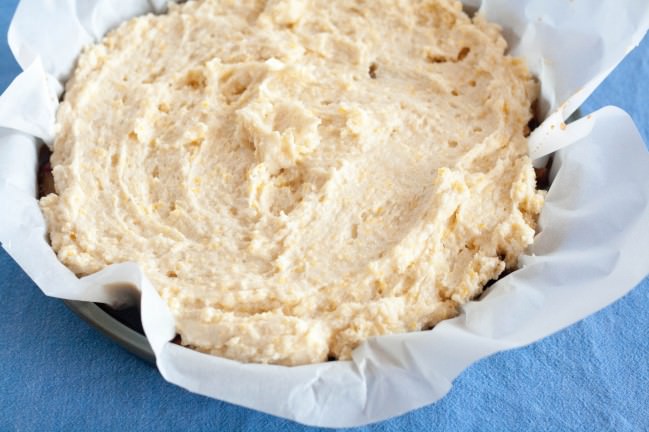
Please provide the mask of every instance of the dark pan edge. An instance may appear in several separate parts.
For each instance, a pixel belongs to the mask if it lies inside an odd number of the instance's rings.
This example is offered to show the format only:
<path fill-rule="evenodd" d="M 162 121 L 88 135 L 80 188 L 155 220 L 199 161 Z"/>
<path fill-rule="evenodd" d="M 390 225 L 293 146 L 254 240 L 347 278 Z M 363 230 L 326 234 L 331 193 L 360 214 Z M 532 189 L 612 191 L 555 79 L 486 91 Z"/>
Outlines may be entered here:
<path fill-rule="evenodd" d="M 155 365 L 155 356 L 148 341 L 145 336 L 133 330 L 114 318 L 94 303 L 81 301 L 68 300 L 64 300 L 65 305 L 81 318 L 103 334 L 111 339 L 123 348 L 149 363 Z"/>

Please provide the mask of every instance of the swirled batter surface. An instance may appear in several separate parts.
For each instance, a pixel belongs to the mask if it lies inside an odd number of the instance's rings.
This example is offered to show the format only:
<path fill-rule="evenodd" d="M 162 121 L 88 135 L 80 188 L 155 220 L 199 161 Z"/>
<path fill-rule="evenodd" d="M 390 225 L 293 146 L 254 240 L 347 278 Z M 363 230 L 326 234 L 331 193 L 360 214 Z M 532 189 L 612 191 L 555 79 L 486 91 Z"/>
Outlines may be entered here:
<path fill-rule="evenodd" d="M 62 262 L 82 276 L 116 262 L 137 261 L 172 310 L 183 345 L 240 361 L 295 365 L 323 361 L 330 357 L 348 359 L 356 345 L 372 336 L 424 329 L 457 313 L 458 307 L 480 293 L 486 282 L 515 266 L 519 255 L 533 239 L 535 222 L 543 200 L 527 152 L 525 133 L 538 87 L 521 60 L 504 55 L 506 44 L 497 26 L 465 15 L 458 2 L 447 0 L 279 0 L 257 1 L 197 0 L 170 7 L 168 14 L 143 16 L 127 21 L 81 54 L 57 116 L 58 129 L 52 160 L 56 191 L 41 200 L 52 244 Z"/>

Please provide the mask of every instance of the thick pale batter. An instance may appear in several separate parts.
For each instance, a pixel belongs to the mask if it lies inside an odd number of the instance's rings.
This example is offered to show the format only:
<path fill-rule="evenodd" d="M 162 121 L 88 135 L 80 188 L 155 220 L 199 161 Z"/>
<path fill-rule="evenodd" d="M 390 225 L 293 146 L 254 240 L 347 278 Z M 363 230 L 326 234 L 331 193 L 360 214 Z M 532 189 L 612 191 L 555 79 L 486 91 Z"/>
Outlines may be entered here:
<path fill-rule="evenodd" d="M 53 246 L 62 262 L 79 275 L 95 272 L 110 264 L 133 260 L 139 264 L 174 313 L 183 345 L 241 361 L 298 364 L 323 361 L 330 357 L 348 359 L 355 346 L 372 336 L 423 329 L 457 313 L 457 307 L 479 294 L 485 283 L 516 264 L 518 256 L 533 239 L 535 221 L 542 204 L 524 135 L 538 88 L 521 60 L 503 55 L 507 45 L 495 25 L 465 16 L 459 3 L 450 0 L 400 1 L 197 0 L 171 7 L 168 14 L 131 19 L 82 53 L 58 113 L 58 132 L 52 160 L 57 193 L 41 199 Z"/>

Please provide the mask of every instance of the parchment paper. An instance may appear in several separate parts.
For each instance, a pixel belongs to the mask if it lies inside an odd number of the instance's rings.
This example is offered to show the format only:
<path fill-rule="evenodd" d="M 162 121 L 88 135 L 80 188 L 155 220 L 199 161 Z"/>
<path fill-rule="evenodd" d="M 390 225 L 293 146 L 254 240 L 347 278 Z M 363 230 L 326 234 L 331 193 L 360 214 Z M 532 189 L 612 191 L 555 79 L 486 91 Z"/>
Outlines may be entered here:
<path fill-rule="evenodd" d="M 433 402 L 446 395 L 454 378 L 475 361 L 492 353 L 531 343 L 577 321 L 618 299 L 649 273 L 649 259 L 644 250 L 649 241 L 649 155 L 631 119 L 619 109 L 607 107 L 564 128 L 563 122 L 641 39 L 649 27 L 649 4 L 644 0 L 485 0 L 480 10 L 492 21 L 502 24 L 513 54 L 523 56 L 542 84 L 541 113 L 546 119 L 530 138 L 530 154 L 537 159 L 571 143 L 555 154 L 551 186 L 540 220 L 540 233 L 520 264 L 520 269 L 498 281 L 477 301 L 467 304 L 457 318 L 439 323 L 434 330 L 373 338 L 356 349 L 351 360 L 296 367 L 244 364 L 199 353 L 168 342 L 175 336 L 173 317 L 135 263 L 118 264 L 80 280 L 59 262 L 46 240 L 46 228 L 36 200 L 36 168 L 39 142 L 51 143 L 54 136 L 54 116 L 60 94 L 80 49 L 125 19 L 148 11 L 163 12 L 165 1 L 123 0 L 56 1 L 22 0 L 9 30 L 10 47 L 24 71 L 0 98 L 0 240 L 5 249 L 48 296 L 107 303 L 118 306 L 138 299 L 132 292 L 114 288 L 125 283 L 140 287 L 143 326 L 156 355 L 159 371 L 169 381 L 195 392 L 309 424 L 334 427 L 351 426 L 378 421 Z"/>

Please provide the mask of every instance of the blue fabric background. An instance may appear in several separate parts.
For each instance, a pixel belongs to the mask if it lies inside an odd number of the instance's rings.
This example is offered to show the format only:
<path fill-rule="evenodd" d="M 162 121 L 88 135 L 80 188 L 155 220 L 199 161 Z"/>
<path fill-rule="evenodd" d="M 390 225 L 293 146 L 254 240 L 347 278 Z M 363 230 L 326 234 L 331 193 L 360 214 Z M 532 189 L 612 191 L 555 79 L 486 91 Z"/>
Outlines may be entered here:
<path fill-rule="evenodd" d="M 0 317 L 0 430 L 240 430 L 244 431 L 275 430 L 297 431 L 307 429 L 295 423 L 193 394 L 165 382 L 154 368 L 134 357 L 91 328 L 68 310 L 60 300 L 45 297 L 4 251 L 0 249 L 0 291 L 3 313 Z M 498 354 L 477 363 L 464 372 L 456 381 L 452 390 L 442 401 L 399 417 L 365 428 L 372 431 L 461 430 L 577 430 L 590 431 L 603 430 L 634 431 L 649 430 L 649 277 L 627 296 L 613 305 L 573 326 L 528 347 Z M 647 142 L 649 137 L 649 37 L 639 46 L 587 102 L 582 110 L 586 113 L 609 104 L 618 105 L 632 114 Z M 0 91 L 20 72 L 6 44 L 6 34 L 17 0 L 2 0 L 0 6 Z M 5 211 L 7 203 L 0 203 L 0 211 Z"/>

